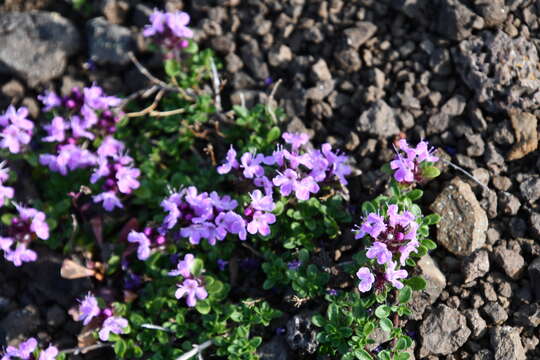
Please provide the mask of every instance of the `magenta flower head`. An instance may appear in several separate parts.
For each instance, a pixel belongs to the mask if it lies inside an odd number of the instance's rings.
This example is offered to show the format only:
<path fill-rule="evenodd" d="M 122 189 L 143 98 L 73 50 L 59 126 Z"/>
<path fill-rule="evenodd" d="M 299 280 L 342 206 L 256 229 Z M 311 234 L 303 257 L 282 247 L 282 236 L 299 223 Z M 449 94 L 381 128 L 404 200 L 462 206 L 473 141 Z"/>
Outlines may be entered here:
<path fill-rule="evenodd" d="M 94 317 L 97 317 L 101 311 L 98 304 L 97 299 L 92 294 L 88 293 L 84 299 L 80 303 L 79 311 L 80 313 L 78 321 L 83 321 L 83 325 L 88 325 Z"/>
<path fill-rule="evenodd" d="M 151 243 L 147 236 L 143 233 L 132 230 L 128 235 L 128 242 L 138 244 L 137 255 L 138 259 L 143 261 L 147 259 L 150 255 L 150 247 Z"/>
<path fill-rule="evenodd" d="M 44 129 L 48 132 L 48 136 L 43 138 L 42 141 L 47 142 L 62 142 L 66 139 L 65 133 L 68 128 L 68 126 L 65 122 L 63 118 L 59 116 L 55 116 L 49 125 L 44 125 Z"/>
<path fill-rule="evenodd" d="M 264 196 L 261 191 L 257 189 L 250 194 L 251 200 L 252 200 L 250 205 L 253 209 L 261 211 L 266 211 L 270 212 L 274 210 L 275 206 L 275 204 L 273 201 L 272 197 L 269 195 Z"/>
<path fill-rule="evenodd" d="M 37 98 L 41 101 L 44 106 L 42 110 L 46 112 L 50 111 L 52 109 L 61 105 L 62 103 L 62 99 L 53 91 L 46 91 L 42 94 L 37 96 Z"/>
<path fill-rule="evenodd" d="M 375 277 L 367 267 L 361 267 L 356 274 L 356 275 L 360 280 L 360 284 L 359 282 L 358 288 L 360 292 L 367 292 L 371 290 L 372 286 L 375 281 Z"/>
<path fill-rule="evenodd" d="M 419 142 L 415 148 L 410 147 L 405 139 L 401 139 L 398 144 L 398 148 L 404 153 L 397 152 L 396 158 L 390 163 L 391 169 L 396 170 L 394 177 L 398 182 L 408 184 L 412 183 L 416 181 L 422 180 L 422 173 L 421 164 L 424 162 L 433 163 L 440 159 L 434 155 L 435 149 L 429 147 L 429 144 L 425 141 Z"/>
<path fill-rule="evenodd" d="M 93 202 L 96 203 L 102 202 L 104 209 L 109 212 L 113 211 L 116 208 L 123 208 L 122 204 L 114 192 L 115 191 L 107 191 L 92 197 L 93 198 Z"/>
<path fill-rule="evenodd" d="M 179 299 L 186 296 L 186 303 L 189 307 L 193 307 L 196 305 L 197 299 L 202 300 L 207 298 L 208 294 L 205 288 L 201 285 L 200 285 L 198 280 L 194 279 L 185 279 L 181 285 L 179 284 L 175 294 L 175 298 Z"/>
<path fill-rule="evenodd" d="M 35 233 L 37 237 L 43 240 L 47 240 L 49 236 L 49 228 L 46 222 L 46 217 L 44 213 L 33 208 L 26 208 L 18 204 L 14 204 L 19 213 L 19 217 L 21 220 L 30 224 L 30 230 Z"/>
<path fill-rule="evenodd" d="M 256 211 L 253 215 L 252 221 L 248 223 L 247 227 L 247 231 L 251 234 L 256 234 L 258 231 L 262 236 L 266 236 L 270 234 L 270 226 L 268 225 L 275 223 L 276 219 L 275 215 L 271 213 L 265 213 L 260 211 Z"/>
<path fill-rule="evenodd" d="M 112 316 L 107 318 L 104 322 L 100 331 L 99 332 L 99 336 L 100 340 L 104 341 L 108 341 L 110 333 L 118 334 L 123 334 L 128 326 L 128 321 L 121 317 L 116 317 Z"/>
<path fill-rule="evenodd" d="M 37 360 L 55 360 L 57 355 L 59 351 L 58 350 L 55 346 L 49 345 L 49 347 L 47 349 L 40 352 L 39 359 Z"/>
<path fill-rule="evenodd" d="M 32 250 L 28 249 L 25 244 L 19 243 L 14 250 L 7 249 L 4 255 L 7 260 L 13 263 L 17 267 L 21 266 L 25 262 L 32 262 L 37 260 L 37 254 Z"/>
<path fill-rule="evenodd" d="M 294 170 L 290 169 L 286 169 L 283 173 L 278 173 L 278 175 L 272 179 L 273 184 L 280 187 L 280 192 L 282 196 L 287 196 L 291 194 L 295 190 L 297 182 L 298 174 Z"/>
<path fill-rule="evenodd" d="M 146 25 L 143 31 L 143 36 L 148 37 L 153 37 L 155 41 L 161 44 L 168 49 L 180 49 L 188 46 L 187 40 L 193 37 L 193 31 L 187 27 L 190 21 L 190 17 L 187 13 L 179 11 L 172 13 L 165 13 L 158 10 L 154 10 L 149 19 L 151 24 Z"/>
<path fill-rule="evenodd" d="M 311 193 L 315 194 L 321 189 L 313 177 L 308 176 L 296 183 L 295 188 L 295 195 L 298 200 L 309 200 Z"/>
<path fill-rule="evenodd" d="M 237 169 L 239 168 L 239 164 L 236 158 L 237 154 L 235 149 L 234 149 L 232 145 L 231 146 L 227 153 L 225 162 L 217 168 L 218 173 L 223 175 L 228 173 L 233 169 Z"/>
<path fill-rule="evenodd" d="M 400 289 L 404 287 L 403 283 L 398 280 L 406 278 L 408 275 L 407 271 L 402 269 L 400 270 L 396 270 L 396 263 L 392 261 L 391 261 L 387 263 L 387 265 L 385 273 L 385 279 L 392 284 L 395 288 Z"/>
<path fill-rule="evenodd" d="M 140 175 L 140 170 L 136 168 L 120 166 L 116 173 L 117 184 L 118 188 L 121 193 L 128 194 L 139 187 L 140 185 L 139 181 L 137 180 Z"/>
<path fill-rule="evenodd" d="M 191 269 L 194 263 L 195 258 L 193 254 L 189 253 L 185 255 L 184 260 L 178 262 L 177 267 L 177 269 L 169 272 L 168 275 L 172 276 L 176 276 L 180 275 L 184 277 L 185 278 L 189 278 L 191 275 Z"/>
<path fill-rule="evenodd" d="M 307 134 L 303 133 L 287 133 L 287 132 L 282 134 L 282 138 L 284 139 L 286 143 L 290 144 L 292 147 L 293 151 L 297 151 L 300 147 L 304 145 L 309 141 L 309 137 Z"/>
<path fill-rule="evenodd" d="M 260 156 L 254 156 L 251 152 L 247 152 L 242 155 L 241 159 L 241 163 L 240 167 L 244 168 L 243 173 L 244 177 L 250 179 L 256 177 L 260 177 L 264 175 L 264 170 L 261 165 L 260 165 L 264 157 Z"/>
<path fill-rule="evenodd" d="M 246 229 L 246 223 L 244 219 L 239 215 L 232 211 L 220 213 L 216 218 L 215 222 L 217 226 L 216 230 L 218 235 L 223 240 L 228 233 L 239 235 L 238 236 L 240 240 L 245 240 L 247 236 Z"/>
<path fill-rule="evenodd" d="M 363 238 L 367 234 L 374 238 L 376 238 L 386 229 L 386 225 L 382 216 L 374 213 L 370 213 L 366 218 L 362 224 L 355 238 L 358 239 Z"/>
<path fill-rule="evenodd" d="M 18 348 L 12 346 L 8 346 L 6 350 L 6 354 L 8 359 L 11 357 L 16 357 L 21 359 L 26 360 L 30 359 L 32 354 L 37 347 L 37 341 L 35 338 L 31 338 L 19 344 Z"/>
<path fill-rule="evenodd" d="M 388 249 L 386 245 L 386 244 L 379 242 L 374 242 L 367 252 L 366 255 L 369 259 L 373 259 L 375 258 L 377 259 L 377 263 L 381 265 L 385 264 L 392 259 L 392 254 Z"/>

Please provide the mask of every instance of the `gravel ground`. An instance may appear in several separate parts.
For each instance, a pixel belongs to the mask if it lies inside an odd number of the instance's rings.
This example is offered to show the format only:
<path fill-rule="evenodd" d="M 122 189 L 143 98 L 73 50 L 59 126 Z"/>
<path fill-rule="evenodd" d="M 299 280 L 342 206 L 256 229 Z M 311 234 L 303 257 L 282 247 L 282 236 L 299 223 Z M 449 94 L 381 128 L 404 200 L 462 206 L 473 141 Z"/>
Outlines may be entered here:
<path fill-rule="evenodd" d="M 288 114 L 285 126 L 289 131 L 308 131 L 317 142 L 327 141 L 344 149 L 351 155 L 356 175 L 351 178 L 351 199 L 358 203 L 383 190 L 389 180 L 378 169 L 393 156 L 391 143 L 400 135 L 414 140 L 427 139 L 440 149 L 442 156 L 472 174 L 477 182 L 445 163 L 443 176 L 428 185 L 422 205 L 444 216 L 435 234 L 439 249 L 419 265 L 430 286 L 415 298 L 413 319 L 407 325 L 416 342 L 415 354 L 418 359 L 522 360 L 540 358 L 540 187 L 537 118 L 540 114 L 539 23 L 540 1 L 524 0 L 209 0 L 150 2 L 119 0 L 98 1 L 89 16 L 74 12 L 66 3 L 41 0 L 7 0 L 0 7 L 0 45 L 0 74 L 0 109 L 11 102 L 27 105 L 35 117 L 40 113 L 33 96 L 44 88 L 53 87 L 65 91 L 83 82 L 95 81 L 110 91 L 128 94 L 147 85 L 125 55 L 131 49 L 151 70 L 158 72 L 159 61 L 147 51 L 147 45 L 138 33 L 153 6 L 182 9 L 191 13 L 198 43 L 213 48 L 223 60 L 226 83 L 222 98 L 227 105 L 239 103 L 243 97 L 248 105 L 265 100 L 273 84 L 282 79 L 275 98 Z M 0 262 L 0 344 L 31 334 L 72 347 L 81 328 L 66 313 L 73 302 L 67 301 L 84 293 L 90 284 L 57 279 L 58 256 L 49 253 L 34 265 L 27 265 L 21 275 Z M 264 344 L 265 359 L 293 359 L 297 357 L 280 338 Z M 11 13 L 16 11 L 43 10 L 39 13 Z"/>

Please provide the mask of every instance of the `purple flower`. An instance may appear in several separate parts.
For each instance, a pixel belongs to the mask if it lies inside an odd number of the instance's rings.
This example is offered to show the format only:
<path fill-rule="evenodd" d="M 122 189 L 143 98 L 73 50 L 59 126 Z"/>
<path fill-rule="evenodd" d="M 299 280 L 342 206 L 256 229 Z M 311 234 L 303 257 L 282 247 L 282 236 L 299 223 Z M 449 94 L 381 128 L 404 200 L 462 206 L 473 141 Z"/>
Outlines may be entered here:
<path fill-rule="evenodd" d="M 398 280 L 402 279 L 407 277 L 408 275 L 407 271 L 402 269 L 403 270 L 396 270 L 396 263 L 392 261 L 391 261 L 387 263 L 387 265 L 385 273 L 385 279 L 391 283 L 395 288 L 399 289 L 403 288 L 404 284 Z"/>
<path fill-rule="evenodd" d="M 12 199 L 14 196 L 14 190 L 12 187 L 8 187 L 1 185 L 0 186 L 0 208 L 4 204 L 6 199 Z"/>
<path fill-rule="evenodd" d="M 176 276 L 180 275 L 184 277 L 185 278 L 189 278 L 191 275 L 191 269 L 193 265 L 195 258 L 193 254 L 189 253 L 185 255 L 184 260 L 178 262 L 177 267 L 177 269 L 169 272 L 168 275 L 172 276 Z"/>
<path fill-rule="evenodd" d="M 11 346 L 7 346 L 6 353 L 8 357 L 17 357 L 23 360 L 28 360 L 37 346 L 37 341 L 35 338 L 31 338 L 21 343 L 17 348 Z"/>
<path fill-rule="evenodd" d="M 111 136 L 107 136 L 103 141 L 99 147 L 97 153 L 100 157 L 104 157 L 109 156 L 115 158 L 117 157 L 124 151 L 125 147 L 124 143 L 115 139 Z"/>
<path fill-rule="evenodd" d="M 172 229 L 176 224 L 178 220 L 181 215 L 181 213 L 178 207 L 181 202 L 181 195 L 177 193 L 174 193 L 167 198 L 162 201 L 160 205 L 168 213 L 164 220 L 164 225 L 168 231 L 169 230 Z"/>
<path fill-rule="evenodd" d="M 312 176 L 308 176 L 296 183 L 295 190 L 295 194 L 298 200 L 308 200 L 310 197 L 310 193 L 316 193 L 320 190 L 319 186 Z"/>
<path fill-rule="evenodd" d="M 59 116 L 55 116 L 49 125 L 45 125 L 44 128 L 47 132 L 48 136 L 43 138 L 42 141 L 49 142 L 63 142 L 65 139 L 65 132 L 67 128 L 63 118 Z"/>
<path fill-rule="evenodd" d="M 244 169 L 243 173 L 244 177 L 251 179 L 251 178 L 256 177 L 260 177 L 264 175 L 264 169 L 260 165 L 262 160 L 260 156 L 256 156 L 254 157 L 252 153 L 247 152 L 242 155 L 241 160 L 241 164 L 240 166 Z"/>
<path fill-rule="evenodd" d="M 217 209 L 221 211 L 226 211 L 233 210 L 238 206 L 238 202 L 230 197 L 231 196 L 226 195 L 220 198 L 218 194 L 214 191 L 210 194 L 211 204 Z"/>
<path fill-rule="evenodd" d="M 10 248 L 14 242 L 14 241 L 12 238 L 8 237 L 1 237 L 0 235 L 0 249 L 1 249 L 5 252 L 9 251 L 10 249 Z"/>
<path fill-rule="evenodd" d="M 413 161 L 403 158 L 399 153 L 397 159 L 391 161 L 390 164 L 391 169 L 398 170 L 394 174 L 395 179 L 399 182 L 408 183 L 412 183 L 414 180 L 414 171 L 415 165 Z"/>
<path fill-rule="evenodd" d="M 19 216 L 22 220 L 30 223 L 30 230 L 36 234 L 36 236 L 44 240 L 48 239 L 49 235 L 49 228 L 46 222 L 46 217 L 44 213 L 33 208 L 26 208 L 17 204 L 15 204 L 16 209 L 18 210 Z"/>
<path fill-rule="evenodd" d="M 414 240 L 409 242 L 405 245 L 400 247 L 399 250 L 401 254 L 400 257 L 400 263 L 403 267 L 404 266 L 411 253 L 416 251 L 420 243 L 416 240 Z"/>
<path fill-rule="evenodd" d="M 140 175 L 140 169 L 135 168 L 120 166 L 116 173 L 117 184 L 119 191 L 125 194 L 129 194 L 132 190 L 136 189 L 141 185 L 137 179 Z"/>
<path fill-rule="evenodd" d="M 275 215 L 271 213 L 265 213 L 260 211 L 256 211 L 253 216 L 252 220 L 247 226 L 247 231 L 251 234 L 256 234 L 258 231 L 262 236 L 266 236 L 270 234 L 270 226 L 268 225 L 275 223 L 276 219 Z"/>
<path fill-rule="evenodd" d="M 294 151 L 298 150 L 301 146 L 306 144 L 309 140 L 309 136 L 307 134 L 303 133 L 287 133 L 287 132 L 282 134 L 282 138 L 284 139 L 286 143 L 291 144 L 293 151 Z"/>
<path fill-rule="evenodd" d="M 168 26 L 171 30 L 174 35 L 180 38 L 193 38 L 193 31 L 187 27 L 190 21 L 190 16 L 186 13 L 181 11 L 177 11 L 173 13 L 166 13 L 166 22 Z"/>
<path fill-rule="evenodd" d="M 117 98 L 113 96 L 106 96 L 103 92 L 102 88 L 94 84 L 90 87 L 86 87 L 83 89 L 84 99 L 85 104 L 96 110 L 105 110 L 111 107 L 117 106 L 121 103 L 121 99 Z"/>
<path fill-rule="evenodd" d="M 195 216 L 191 219 L 193 223 L 198 223 L 205 222 L 210 219 L 213 215 L 213 211 L 212 200 L 209 198 L 207 193 L 203 193 L 199 194 L 197 190 L 194 186 L 189 186 L 185 191 L 185 200 L 188 202 L 195 214 Z"/>
<path fill-rule="evenodd" d="M 358 288 L 360 292 L 366 292 L 370 290 L 371 290 L 372 286 L 375 281 L 375 277 L 367 267 L 361 267 L 356 274 L 356 275 L 360 280 L 360 284 L 359 282 Z"/>
<path fill-rule="evenodd" d="M 272 197 L 269 195 L 263 196 L 261 191 L 260 190 L 256 190 L 250 194 L 251 200 L 252 200 L 250 205 L 253 209 L 262 211 L 266 211 L 270 212 L 274 210 L 275 206 L 275 204 L 273 201 Z"/>
<path fill-rule="evenodd" d="M 86 138 L 92 140 L 95 138 L 94 134 L 86 130 L 91 127 L 90 126 L 90 125 L 78 116 L 74 114 L 71 118 L 71 119 L 70 123 L 73 136 L 73 137 L 78 138 Z"/>
<path fill-rule="evenodd" d="M 288 269 L 293 270 L 297 270 L 302 264 L 302 262 L 298 260 L 294 260 L 288 263 L 287 262 Z"/>
<path fill-rule="evenodd" d="M 27 145 L 31 139 L 31 134 L 25 130 L 21 129 L 14 125 L 10 125 L 3 129 L 0 135 L 3 138 L 0 142 L 0 147 L 9 149 L 10 153 L 19 153 L 23 145 Z"/>
<path fill-rule="evenodd" d="M 225 162 L 222 165 L 218 166 L 217 171 L 218 173 L 223 175 L 228 173 L 233 169 L 237 169 L 239 168 L 239 164 L 237 160 L 236 159 L 237 154 L 235 150 L 232 145 L 231 146 L 227 153 Z"/>
<path fill-rule="evenodd" d="M 97 167 L 95 168 L 94 169 L 92 174 L 90 178 L 90 182 L 93 184 L 97 182 L 100 178 L 108 176 L 110 173 L 109 165 L 109 161 L 104 157 L 100 157 L 97 161 Z"/>
<path fill-rule="evenodd" d="M 104 209 L 109 212 L 113 211 L 116 208 L 123 208 L 122 204 L 116 195 L 113 191 L 107 191 L 92 197 L 95 204 L 96 203 L 102 202 L 103 204 Z"/>
<path fill-rule="evenodd" d="M 373 259 L 376 258 L 378 263 L 378 264 L 382 265 L 385 264 L 392 259 L 392 254 L 387 248 L 386 244 L 385 244 L 381 242 L 374 242 L 367 252 L 366 255 L 369 259 Z"/>
<path fill-rule="evenodd" d="M 8 249 L 5 253 L 5 259 L 13 263 L 17 267 L 21 266 L 25 262 L 32 262 L 37 260 L 37 254 L 33 250 L 27 249 L 26 245 L 19 243 L 15 249 L 16 250 L 12 250 Z"/>
<path fill-rule="evenodd" d="M 421 173 L 420 164 L 423 162 L 437 162 L 439 157 L 433 156 L 434 148 L 430 148 L 427 142 L 423 141 L 419 142 L 415 148 L 410 147 L 405 139 L 401 139 L 398 146 L 400 150 L 404 152 L 406 156 L 404 156 L 398 152 L 395 159 L 390 164 L 392 169 L 395 170 L 394 177 L 398 182 L 405 183 L 411 183 L 415 181 Z"/>
<path fill-rule="evenodd" d="M 247 235 L 246 232 L 246 223 L 244 219 L 239 215 L 232 211 L 229 211 L 225 213 L 221 213 L 216 217 L 215 221 L 217 228 L 218 234 L 221 230 L 226 232 L 222 235 L 222 239 L 225 238 L 227 232 L 229 233 L 238 235 L 240 240 L 245 240 Z"/>
<path fill-rule="evenodd" d="M 42 110 L 45 112 L 47 112 L 56 107 L 61 106 L 62 102 L 61 98 L 53 91 L 45 91 L 42 95 L 38 95 L 37 98 L 42 102 L 44 106 Z"/>
<path fill-rule="evenodd" d="M 386 229 L 386 225 L 382 216 L 374 213 L 370 213 L 362 224 L 358 233 L 355 238 L 359 239 L 363 237 L 367 234 L 374 238 L 376 238 Z"/>
<path fill-rule="evenodd" d="M 51 171 L 59 172 L 60 174 L 65 175 L 69 172 L 80 168 L 86 168 L 95 165 L 97 158 L 92 153 L 73 144 L 67 144 L 59 147 L 58 153 L 57 155 L 45 154 L 40 155 L 39 161 L 43 166 L 48 166 Z"/>
<path fill-rule="evenodd" d="M 198 281 L 194 279 L 185 279 L 181 285 L 179 284 L 175 294 L 175 298 L 179 299 L 186 295 L 186 303 L 189 307 L 193 307 L 196 305 L 197 299 L 202 300 L 206 299 L 208 295 L 207 291 L 204 287 L 200 285 Z"/>
<path fill-rule="evenodd" d="M 388 205 L 387 213 L 390 226 L 395 227 L 399 225 L 403 227 L 407 227 L 411 222 L 414 222 L 415 217 L 410 211 L 405 211 L 398 215 L 398 206 L 394 204 Z"/>
<path fill-rule="evenodd" d="M 96 298 L 92 295 L 89 292 L 84 299 L 80 302 L 79 313 L 80 313 L 78 321 L 83 321 L 83 325 L 88 325 L 94 317 L 97 317 L 101 312 Z"/>
<path fill-rule="evenodd" d="M 0 116 L 0 125 L 6 126 L 10 123 L 19 129 L 24 130 L 31 132 L 34 126 L 33 122 L 27 118 L 29 112 L 26 107 L 22 107 L 17 109 L 11 104 L 7 109 L 4 115 Z"/>
<path fill-rule="evenodd" d="M 209 229 L 209 225 L 213 225 L 208 223 L 196 223 L 198 224 L 193 224 L 187 227 L 180 229 L 180 235 L 183 237 L 188 238 L 190 243 L 195 245 L 199 244 L 201 239 L 206 238 L 208 239 L 210 235 Z"/>
<path fill-rule="evenodd" d="M 58 355 L 58 349 L 55 347 L 51 345 L 49 345 L 49 346 L 47 349 L 40 352 L 39 359 L 37 360 L 55 360 L 57 355 Z"/>
<path fill-rule="evenodd" d="M 273 178 L 273 184 L 280 187 L 280 192 L 282 196 L 287 196 L 291 194 L 294 190 L 296 186 L 298 175 L 294 170 L 290 169 L 286 169 L 282 174 L 278 172 L 277 176 Z"/>
<path fill-rule="evenodd" d="M 104 322 L 100 331 L 99 332 L 99 338 L 103 341 L 107 341 L 111 332 L 115 334 L 122 334 L 128 326 L 128 321 L 121 317 L 108 317 Z"/>
<path fill-rule="evenodd" d="M 224 260 L 222 259 L 218 259 L 217 262 L 218 267 L 220 271 L 224 271 L 226 266 L 229 264 L 229 261 Z"/>
<path fill-rule="evenodd" d="M 273 193 L 273 185 L 271 181 L 265 176 L 260 176 L 262 177 L 257 177 L 253 179 L 253 182 L 255 186 L 264 188 L 265 194 L 271 196 Z"/>
<path fill-rule="evenodd" d="M 150 37 L 159 34 L 163 33 L 165 29 L 164 27 L 166 19 L 165 13 L 158 10 L 154 8 L 154 12 L 150 15 L 149 19 L 152 24 L 145 25 L 143 32 L 143 37 Z"/>
<path fill-rule="evenodd" d="M 138 259 L 143 261 L 147 259 L 150 255 L 150 247 L 151 243 L 147 236 L 143 233 L 132 230 L 128 235 L 128 242 L 138 244 L 137 255 Z"/>

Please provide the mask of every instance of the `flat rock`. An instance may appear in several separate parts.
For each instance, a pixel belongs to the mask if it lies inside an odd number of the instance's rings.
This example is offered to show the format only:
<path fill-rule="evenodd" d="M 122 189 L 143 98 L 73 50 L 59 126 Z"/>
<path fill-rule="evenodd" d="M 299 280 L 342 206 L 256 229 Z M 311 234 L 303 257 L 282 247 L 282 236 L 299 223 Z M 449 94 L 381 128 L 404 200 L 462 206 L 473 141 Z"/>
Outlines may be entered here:
<path fill-rule="evenodd" d="M 437 265 L 433 258 L 429 255 L 426 255 L 419 260 L 417 265 L 420 270 L 420 275 L 426 280 L 427 284 L 426 288 L 421 291 L 414 291 L 410 305 L 412 313 L 409 317 L 415 320 L 421 320 L 426 308 L 434 303 L 438 298 L 443 290 L 446 286 L 446 278 Z"/>
<path fill-rule="evenodd" d="M 453 309 L 440 303 L 424 320 L 420 327 L 420 331 L 421 345 L 419 354 L 421 358 L 431 355 L 447 355 L 452 353 L 461 347 L 467 340 L 471 334 L 471 330 L 467 326 L 467 322 L 466 317 L 457 310 Z"/>
<path fill-rule="evenodd" d="M 533 113 L 519 112 L 511 112 L 511 122 L 514 130 L 516 142 L 507 155 L 507 160 L 511 161 L 519 159 L 536 150 L 538 146 L 537 119 Z"/>
<path fill-rule="evenodd" d="M 375 34 L 377 30 L 377 26 L 370 22 L 358 22 L 356 27 L 349 28 L 344 30 L 344 33 L 346 44 L 356 50 L 361 46 Z"/>
<path fill-rule="evenodd" d="M 51 12 L 28 12 L 24 13 L 8 13 L 0 14 L 0 73 L 22 76 L 31 87 L 58 77 L 64 73 L 68 57 L 79 50 L 79 33 L 71 22 L 57 13 Z"/>
<path fill-rule="evenodd" d="M 134 39 L 130 30 L 125 27 L 107 22 L 102 16 L 91 20 L 86 24 L 86 29 L 88 40 L 88 46 L 90 59 L 98 64 L 103 65 L 109 64 L 114 65 L 124 65 L 128 64 L 130 60 L 128 54 L 130 51 L 134 51 L 135 47 Z"/>
<path fill-rule="evenodd" d="M 467 319 L 469 325 L 472 331 L 471 338 L 474 339 L 480 339 L 486 333 L 487 327 L 486 321 L 482 318 L 478 310 L 474 309 L 469 309 L 465 311 L 465 315 Z"/>
<path fill-rule="evenodd" d="M 473 29 L 478 29 L 482 27 L 484 23 L 483 19 L 478 16 L 474 12 L 457 0 L 440 0 L 438 5 L 434 5 L 437 7 L 437 12 L 435 21 L 433 22 L 434 30 L 443 36 L 451 40 L 455 40 L 460 41 L 465 39 L 472 34 Z"/>
<path fill-rule="evenodd" d="M 521 183 L 519 187 L 522 195 L 529 203 L 533 203 L 540 199 L 540 176 L 530 176 Z"/>
<path fill-rule="evenodd" d="M 522 345 L 518 329 L 508 326 L 499 326 L 491 329 L 490 332 L 490 342 L 495 352 L 494 356 L 494 360 L 526 360 L 525 350 Z"/>
<path fill-rule="evenodd" d="M 463 264 L 464 282 L 466 283 L 474 280 L 478 278 L 482 277 L 489 272 L 490 266 L 488 251 L 484 249 L 479 249 L 472 254 L 465 258 Z"/>
<path fill-rule="evenodd" d="M 515 280 L 521 277 L 522 272 L 525 268 L 525 261 L 518 251 L 512 250 L 507 248 L 503 246 L 499 246 L 494 249 L 494 258 L 498 265 L 502 267 L 506 274 L 511 278 Z"/>
<path fill-rule="evenodd" d="M 357 128 L 359 132 L 366 132 L 372 135 L 385 138 L 390 136 L 397 135 L 400 131 L 394 111 L 384 100 L 379 100 L 373 103 L 370 108 L 362 113 L 357 123 Z"/>
<path fill-rule="evenodd" d="M 508 314 L 504 308 L 497 302 L 491 301 L 484 305 L 482 309 L 484 314 L 487 318 L 492 324 L 499 325 L 505 322 L 508 318 Z"/>
<path fill-rule="evenodd" d="M 463 256 L 468 256 L 477 249 L 483 246 L 485 242 L 488 223 L 486 212 L 483 210 L 471 189 L 470 185 L 456 177 L 451 182 L 441 193 L 430 207 L 430 209 L 441 216 L 441 220 L 437 225 L 437 240 L 441 244 L 449 251 L 456 255 Z"/>

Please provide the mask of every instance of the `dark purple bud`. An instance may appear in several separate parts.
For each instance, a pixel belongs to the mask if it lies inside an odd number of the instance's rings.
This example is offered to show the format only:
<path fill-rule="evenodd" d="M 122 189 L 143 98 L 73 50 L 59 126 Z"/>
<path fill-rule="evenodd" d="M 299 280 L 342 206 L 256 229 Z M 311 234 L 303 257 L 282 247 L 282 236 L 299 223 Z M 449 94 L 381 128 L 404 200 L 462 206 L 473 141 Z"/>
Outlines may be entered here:
<path fill-rule="evenodd" d="M 219 267 L 220 271 L 224 271 L 226 266 L 227 266 L 229 262 L 222 259 L 218 259 L 217 261 L 218 269 Z"/>
<path fill-rule="evenodd" d="M 277 329 L 276 327 L 276 334 L 278 335 L 282 335 L 286 333 L 286 329 L 282 327 L 278 327 Z"/>
<path fill-rule="evenodd" d="M 113 316 L 113 314 L 112 309 L 108 308 L 107 308 L 103 310 L 102 313 L 105 317 L 109 317 Z"/>
<path fill-rule="evenodd" d="M 252 207 L 247 207 L 244 211 L 244 215 L 250 217 L 253 215 L 254 211 Z"/>
<path fill-rule="evenodd" d="M 152 234 L 153 230 L 153 228 L 151 227 L 145 227 L 143 231 L 146 236 L 150 236 Z"/>

